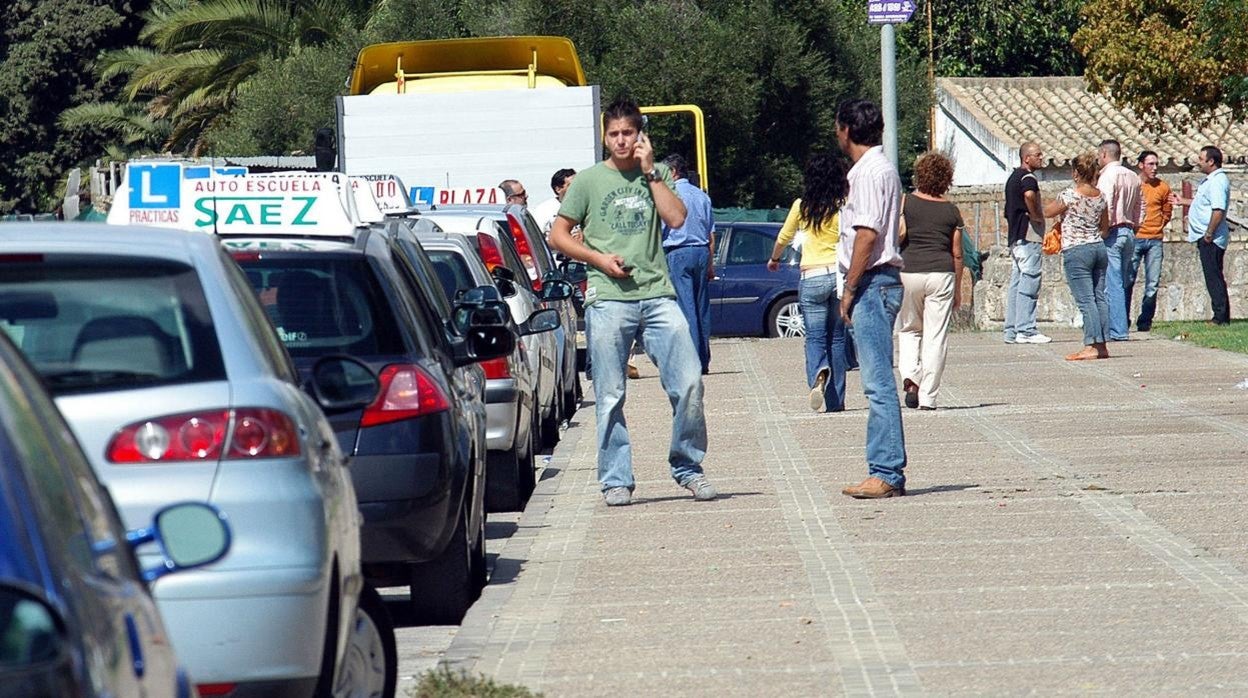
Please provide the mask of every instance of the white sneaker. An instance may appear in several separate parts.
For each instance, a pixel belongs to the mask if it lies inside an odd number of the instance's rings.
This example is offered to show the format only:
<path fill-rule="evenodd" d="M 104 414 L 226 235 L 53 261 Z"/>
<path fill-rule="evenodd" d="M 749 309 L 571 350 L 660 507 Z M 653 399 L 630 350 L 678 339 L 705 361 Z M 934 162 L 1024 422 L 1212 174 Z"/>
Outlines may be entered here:
<path fill-rule="evenodd" d="M 1037 333 L 1029 335 L 1017 335 L 1014 342 L 1021 344 L 1044 344 L 1052 341 L 1050 337 L 1037 332 Z"/>

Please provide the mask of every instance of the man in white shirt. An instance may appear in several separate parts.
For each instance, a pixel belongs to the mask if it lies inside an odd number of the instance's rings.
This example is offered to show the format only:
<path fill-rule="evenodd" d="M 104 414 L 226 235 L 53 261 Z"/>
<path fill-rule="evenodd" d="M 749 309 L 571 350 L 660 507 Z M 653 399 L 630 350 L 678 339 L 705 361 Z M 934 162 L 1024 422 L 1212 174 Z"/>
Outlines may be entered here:
<path fill-rule="evenodd" d="M 551 228 L 567 190 L 576 174 L 575 169 L 565 168 L 555 172 L 551 179 L 551 188 L 554 193 L 554 197 L 545 201 L 530 209 L 530 213 L 541 228 L 544 234 L 548 236 Z"/>
<path fill-rule="evenodd" d="M 902 192 L 898 171 L 884 154 L 880 144 L 884 123 L 879 107 L 868 100 L 849 100 L 838 106 L 836 129 L 840 148 L 854 163 L 848 174 L 849 195 L 840 213 L 840 238 L 838 244 L 838 265 L 845 278 L 840 311 L 854 339 L 863 389 L 869 405 L 866 441 L 866 457 L 869 477 L 860 484 L 843 488 L 843 494 L 856 498 L 886 498 L 905 495 L 904 469 L 907 461 L 899 399 L 893 368 L 893 328 L 904 296 L 900 273 L 903 264 L 899 249 L 899 221 Z"/>
<path fill-rule="evenodd" d="M 1128 291 L 1125 281 L 1131 277 L 1131 266 L 1134 255 L 1134 236 L 1141 217 L 1141 187 L 1138 175 L 1121 164 L 1121 147 L 1117 140 L 1107 139 L 1102 142 L 1098 150 L 1098 160 L 1102 169 L 1097 184 L 1107 208 L 1109 227 L 1104 241 L 1109 259 L 1105 283 L 1109 319 L 1108 328 L 1110 341 L 1124 341 L 1128 339 L 1129 324 Z"/>

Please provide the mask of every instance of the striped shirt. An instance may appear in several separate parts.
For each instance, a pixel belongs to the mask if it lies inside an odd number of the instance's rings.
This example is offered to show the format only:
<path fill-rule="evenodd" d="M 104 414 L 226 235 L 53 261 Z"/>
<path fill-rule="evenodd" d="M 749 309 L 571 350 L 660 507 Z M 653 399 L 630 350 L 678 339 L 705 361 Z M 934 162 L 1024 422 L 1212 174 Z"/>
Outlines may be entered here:
<path fill-rule="evenodd" d="M 840 239 L 838 245 L 838 264 L 843 274 L 850 269 L 857 228 L 870 228 L 877 234 L 867 265 L 868 269 L 887 264 L 901 268 L 904 264 L 899 249 L 899 220 L 902 191 L 898 172 L 884 154 L 882 146 L 873 146 L 853 166 L 848 172 L 849 194 L 840 216 Z"/>
<path fill-rule="evenodd" d="M 1108 208 L 1109 228 L 1129 226 L 1133 231 L 1139 227 L 1141 208 L 1141 189 L 1138 175 L 1124 166 L 1120 162 L 1112 161 L 1105 166 L 1100 175 L 1096 184 Z"/>

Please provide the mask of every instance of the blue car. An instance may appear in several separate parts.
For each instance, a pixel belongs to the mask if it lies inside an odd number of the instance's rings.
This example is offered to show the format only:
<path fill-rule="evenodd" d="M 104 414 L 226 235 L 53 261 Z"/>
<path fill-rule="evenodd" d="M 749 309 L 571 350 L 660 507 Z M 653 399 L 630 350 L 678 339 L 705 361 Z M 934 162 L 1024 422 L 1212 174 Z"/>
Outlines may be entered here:
<path fill-rule="evenodd" d="M 229 530 L 218 512 L 205 504 L 179 503 L 157 511 L 153 526 L 126 534 L 108 496 L 63 419 L 18 351 L 0 330 L 0 696 L 191 696 L 191 683 L 178 662 L 147 583 L 170 572 L 205 565 L 222 558 L 230 544 Z M 137 565 L 134 548 L 153 545 L 159 552 L 157 565 L 143 572 Z M 5 305 L 24 302 L 19 298 L 7 298 Z"/>
<path fill-rule="evenodd" d="M 799 262 L 800 255 L 794 247 L 787 247 L 781 257 L 781 266 L 778 272 L 769 272 L 766 267 L 781 227 L 779 223 L 729 223 L 716 225 L 715 277 L 710 281 L 711 329 L 713 336 L 751 336 L 784 337 L 804 336 L 804 330 L 798 302 Z"/>

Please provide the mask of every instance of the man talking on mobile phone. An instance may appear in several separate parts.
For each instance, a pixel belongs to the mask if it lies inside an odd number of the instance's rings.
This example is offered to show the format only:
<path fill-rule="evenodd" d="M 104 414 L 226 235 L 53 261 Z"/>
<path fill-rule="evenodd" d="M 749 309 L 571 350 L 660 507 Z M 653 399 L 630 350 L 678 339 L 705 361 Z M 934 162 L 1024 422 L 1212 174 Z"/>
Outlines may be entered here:
<path fill-rule="evenodd" d="M 585 297 L 587 324 L 594 328 L 588 342 L 594 370 L 599 480 L 607 506 L 630 505 L 635 486 L 630 441 L 624 417 L 626 363 L 633 344 L 639 337 L 660 372 L 662 383 L 673 406 L 673 429 L 668 459 L 673 479 L 699 500 L 713 500 L 718 495 L 702 472 L 707 445 L 700 360 L 685 317 L 676 301 L 663 249 L 660 222 L 676 229 L 685 223 L 686 209 L 677 195 L 669 168 L 655 162 L 653 147 L 642 129 L 642 115 L 635 101 L 620 97 L 604 110 L 604 142 L 609 158 L 579 173 L 568 190 L 548 238 L 552 248 L 591 266 Z M 583 226 L 582 241 L 570 235 L 575 225 Z"/>

